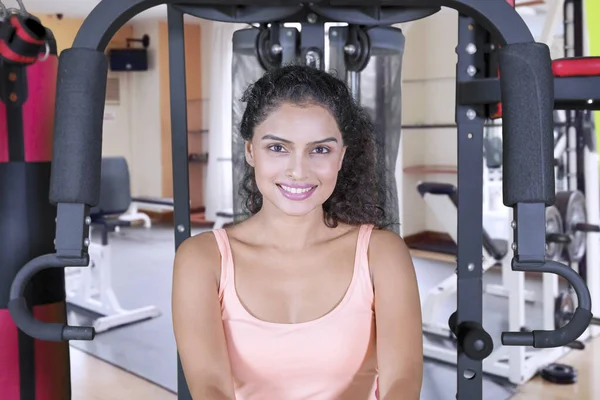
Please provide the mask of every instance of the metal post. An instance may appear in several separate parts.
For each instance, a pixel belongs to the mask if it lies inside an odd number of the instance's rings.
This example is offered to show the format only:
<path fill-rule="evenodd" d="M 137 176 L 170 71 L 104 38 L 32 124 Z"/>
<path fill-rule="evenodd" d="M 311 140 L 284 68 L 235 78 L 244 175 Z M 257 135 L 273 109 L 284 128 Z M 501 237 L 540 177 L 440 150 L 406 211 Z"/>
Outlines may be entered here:
<path fill-rule="evenodd" d="M 475 107 L 462 105 L 457 101 L 456 114 L 458 149 L 458 218 L 457 235 L 458 239 L 457 276 L 457 315 L 459 324 L 463 321 L 470 321 L 482 323 L 482 249 L 483 233 L 482 228 L 483 162 L 483 130 L 485 120 L 481 108 L 478 113 Z M 477 71 L 483 73 L 483 42 L 485 38 L 485 31 L 471 18 L 459 13 L 459 24 L 457 53 L 458 57 L 456 74 L 457 86 L 462 82 L 474 79 Z M 459 347 L 457 351 L 457 400 L 482 399 L 482 361 L 475 361 L 466 356 Z"/>
<path fill-rule="evenodd" d="M 574 120 L 576 143 L 575 142 L 576 174 L 577 189 L 581 191 L 584 195 L 586 194 L 585 175 L 585 156 L 586 140 L 584 126 L 585 116 L 590 111 L 582 110 L 577 110 L 574 115 L 576 120 Z M 583 0 L 573 0 L 573 43 L 574 57 L 584 57 L 584 31 Z M 578 264 L 578 271 L 582 278 L 587 281 L 587 256 L 585 253 Z"/>
<path fill-rule="evenodd" d="M 177 250 L 180 244 L 190 236 L 189 170 L 188 166 L 187 115 L 186 75 L 185 60 L 184 14 L 173 6 L 167 5 L 168 20 L 169 60 L 170 90 L 170 102 L 172 149 L 173 185 L 174 207 L 175 246 Z M 178 393 L 178 400 L 192 400 L 183 371 L 179 355 L 177 355 Z"/>

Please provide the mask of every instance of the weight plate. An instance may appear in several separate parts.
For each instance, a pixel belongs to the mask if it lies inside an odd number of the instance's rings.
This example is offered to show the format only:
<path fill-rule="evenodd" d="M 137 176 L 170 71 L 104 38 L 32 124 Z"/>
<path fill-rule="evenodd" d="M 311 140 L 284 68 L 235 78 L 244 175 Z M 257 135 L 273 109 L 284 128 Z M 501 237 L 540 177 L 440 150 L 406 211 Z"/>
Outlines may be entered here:
<path fill-rule="evenodd" d="M 542 378 L 547 381 L 558 384 L 574 384 L 577 380 L 577 374 L 576 370 L 572 367 L 568 365 L 564 364 L 553 363 L 542 369 L 541 374 Z"/>
<path fill-rule="evenodd" d="M 265 70 L 269 71 L 276 68 L 280 67 L 282 62 L 282 57 L 281 53 L 274 54 L 269 46 L 269 39 L 271 32 L 266 28 L 260 30 L 257 36 L 256 41 L 255 49 L 257 58 L 260 64 Z"/>
<path fill-rule="evenodd" d="M 357 38 L 358 42 L 358 46 L 355 45 L 355 51 L 352 55 L 344 51 L 344 57 L 347 70 L 356 72 L 360 72 L 366 68 L 370 59 L 370 51 L 371 49 L 370 38 L 367 32 L 361 28 L 356 28 Z"/>
<path fill-rule="evenodd" d="M 554 317 L 555 325 L 555 329 L 558 329 L 566 325 L 571 319 L 575 311 L 575 306 L 573 296 L 571 292 L 567 290 L 559 293 L 555 300 Z"/>
<path fill-rule="evenodd" d="M 547 235 L 552 233 L 561 234 L 563 233 L 563 220 L 559 211 L 555 206 L 551 206 L 546 208 L 546 233 Z M 546 259 L 558 261 L 560 258 L 564 250 L 564 244 L 556 242 L 548 242 L 546 249 Z"/>
<path fill-rule="evenodd" d="M 581 191 L 561 191 L 556 193 L 556 200 L 555 205 L 562 217 L 564 226 L 564 233 L 571 237 L 571 242 L 565 247 L 564 256 L 571 262 L 579 262 L 584 256 L 586 249 L 586 233 L 582 231 L 578 231 L 574 229 L 577 223 L 587 223 L 587 214 L 586 210 L 585 197 Z"/>

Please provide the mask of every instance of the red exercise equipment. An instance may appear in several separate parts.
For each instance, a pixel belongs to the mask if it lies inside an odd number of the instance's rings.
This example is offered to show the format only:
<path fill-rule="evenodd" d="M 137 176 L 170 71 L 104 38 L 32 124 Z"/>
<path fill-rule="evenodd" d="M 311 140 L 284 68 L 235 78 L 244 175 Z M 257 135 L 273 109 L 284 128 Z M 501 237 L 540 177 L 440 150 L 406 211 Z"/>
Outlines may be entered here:
<path fill-rule="evenodd" d="M 0 202 L 0 397 L 4 400 L 61 400 L 70 398 L 70 367 L 68 342 L 48 342 L 31 338 L 17 328 L 7 308 L 11 282 L 20 268 L 33 258 L 53 251 L 54 245 L 56 208 L 49 203 L 50 173 L 58 60 L 55 45 L 51 32 L 47 30 L 48 48 L 41 47 L 40 55 L 48 50 L 47 58 L 41 62 L 36 55 L 34 63 L 19 63 L 0 57 L 0 186 L 2 190 Z M 37 318 L 47 322 L 64 324 L 66 320 L 64 269 L 46 270 L 34 277 L 28 289 L 28 302 Z"/>

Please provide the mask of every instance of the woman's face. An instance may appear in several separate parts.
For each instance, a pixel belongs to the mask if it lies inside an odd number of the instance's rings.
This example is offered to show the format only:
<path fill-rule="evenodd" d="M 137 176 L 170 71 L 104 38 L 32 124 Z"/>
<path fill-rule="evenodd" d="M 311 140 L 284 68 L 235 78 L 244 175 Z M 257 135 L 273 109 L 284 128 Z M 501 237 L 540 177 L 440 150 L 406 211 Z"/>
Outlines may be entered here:
<path fill-rule="evenodd" d="M 341 168 L 345 150 L 337 123 L 329 111 L 317 105 L 301 106 L 285 103 L 274 111 L 259 125 L 255 129 L 253 139 L 246 143 L 246 160 L 255 170 L 255 177 L 258 188 L 263 196 L 263 207 L 271 204 L 286 214 L 296 216 L 304 215 L 321 208 L 323 203 L 330 197 L 336 185 L 338 172 Z"/>

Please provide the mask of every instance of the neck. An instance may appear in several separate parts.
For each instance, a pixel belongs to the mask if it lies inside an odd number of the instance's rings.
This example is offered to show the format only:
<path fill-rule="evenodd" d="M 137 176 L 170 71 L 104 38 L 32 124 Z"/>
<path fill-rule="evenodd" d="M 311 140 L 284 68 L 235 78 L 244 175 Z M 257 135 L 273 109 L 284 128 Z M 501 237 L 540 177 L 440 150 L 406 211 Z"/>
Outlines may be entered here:
<path fill-rule="evenodd" d="M 271 210 L 270 207 L 265 207 L 254 216 L 256 222 L 261 225 L 263 238 L 268 242 L 278 248 L 293 249 L 300 249 L 308 247 L 321 237 L 321 233 L 328 229 L 324 222 L 324 213 L 322 209 L 315 210 L 309 214 L 297 217 L 286 215 L 277 210 Z"/>

